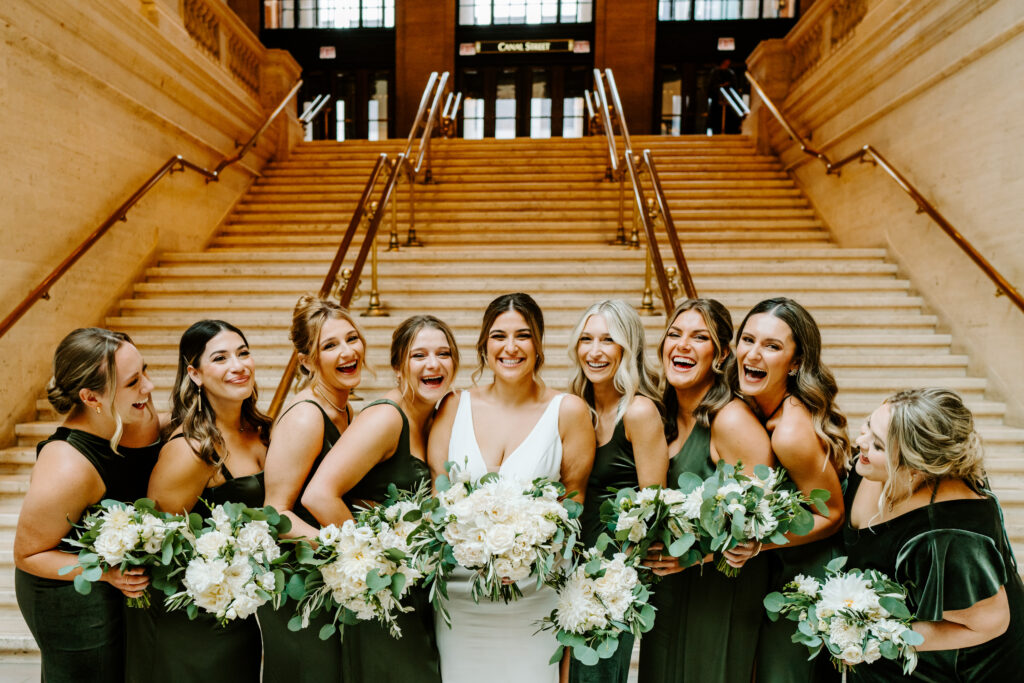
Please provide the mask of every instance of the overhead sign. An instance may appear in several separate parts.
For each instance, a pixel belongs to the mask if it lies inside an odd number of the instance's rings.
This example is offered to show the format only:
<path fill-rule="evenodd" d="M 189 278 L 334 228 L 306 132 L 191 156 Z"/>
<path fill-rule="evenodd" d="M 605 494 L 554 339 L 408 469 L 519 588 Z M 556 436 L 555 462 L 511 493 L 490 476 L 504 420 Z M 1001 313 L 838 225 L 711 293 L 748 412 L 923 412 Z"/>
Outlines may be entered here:
<path fill-rule="evenodd" d="M 481 54 L 511 54 L 561 52 L 574 52 L 574 40 L 489 40 L 487 41 L 476 41 L 475 46 L 475 52 Z M 460 55 L 462 50 L 460 45 Z"/>
<path fill-rule="evenodd" d="M 719 37 L 718 40 L 717 46 L 718 51 L 735 51 L 735 39 L 731 37 Z"/>
<path fill-rule="evenodd" d="M 323 60 L 336 59 L 336 46 L 321 46 L 319 49 L 319 57 Z"/>

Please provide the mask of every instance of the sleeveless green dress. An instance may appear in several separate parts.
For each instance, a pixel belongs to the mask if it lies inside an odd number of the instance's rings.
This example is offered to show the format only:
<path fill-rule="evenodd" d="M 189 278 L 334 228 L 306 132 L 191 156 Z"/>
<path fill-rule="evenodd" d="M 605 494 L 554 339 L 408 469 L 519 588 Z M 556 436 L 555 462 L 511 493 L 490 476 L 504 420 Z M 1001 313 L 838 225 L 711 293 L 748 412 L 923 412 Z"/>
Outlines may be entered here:
<path fill-rule="evenodd" d="M 184 610 L 166 611 L 161 600 L 155 600 L 147 610 L 129 610 L 128 667 L 126 680 L 130 683 L 179 683 L 183 681 L 194 683 L 259 683 L 262 654 L 260 630 L 255 617 L 234 620 L 222 628 L 212 615 L 202 613 L 191 621 Z M 226 481 L 221 485 L 204 489 L 193 510 L 205 518 L 216 505 L 231 502 L 242 503 L 249 507 L 262 507 L 264 498 L 263 472 L 236 478 L 224 466 L 221 471 Z"/>
<path fill-rule="evenodd" d="M 623 488 L 638 488 L 638 480 L 632 445 L 626 436 L 624 424 L 621 418 L 615 426 L 611 439 L 606 443 L 597 447 L 592 470 L 588 481 L 581 520 L 581 542 L 583 548 L 593 547 L 601 533 L 606 530 L 600 519 L 600 507 L 605 500 L 613 499 L 617 490 Z M 584 665 L 573 658 L 570 663 L 570 683 L 625 683 L 628 678 L 634 641 L 632 634 L 624 633 L 619 636 L 619 647 L 614 655 L 591 666 Z"/>
<path fill-rule="evenodd" d="M 124 594 L 106 583 L 95 582 L 89 595 L 79 595 L 70 581 L 42 578 L 15 568 L 15 591 L 19 608 L 40 649 L 41 661 L 41 680 L 45 683 L 104 683 L 124 680 L 126 645 L 125 613 L 137 611 L 126 607 Z M 159 442 L 144 448 L 119 447 L 120 453 L 114 453 L 107 439 L 79 430 L 59 426 L 54 434 L 37 445 L 37 455 L 47 443 L 65 441 L 82 454 L 99 473 L 106 490 L 101 498 L 130 502 L 145 497 L 149 478 L 161 446 Z M 62 543 L 58 548 L 68 552 L 68 565 L 75 564 L 77 548 Z"/>
<path fill-rule="evenodd" d="M 413 607 L 412 611 L 399 614 L 396 619 L 403 635 L 398 639 L 393 638 L 386 628 L 375 622 L 362 622 L 344 628 L 342 655 L 344 680 L 353 683 L 440 683 L 440 666 L 434 631 L 434 615 L 425 590 L 412 589 L 407 595 L 406 604 Z M 396 451 L 391 457 L 375 465 L 345 496 L 346 503 L 351 507 L 358 502 L 383 502 L 387 496 L 388 484 L 394 484 L 398 489 L 412 490 L 429 480 L 429 470 L 426 464 L 411 454 L 409 421 L 401 409 L 394 401 L 383 399 L 369 404 L 366 408 L 385 403 L 394 407 L 402 416 L 403 426 Z"/>
<path fill-rule="evenodd" d="M 1020 680 L 1024 669 L 1024 587 L 1007 535 L 999 503 L 989 491 L 981 491 L 987 498 L 940 501 L 874 525 L 869 529 L 856 529 L 847 521 L 843 529 L 844 550 L 848 558 L 846 569 L 878 569 L 908 589 L 910 611 L 921 621 L 940 621 L 944 611 L 961 610 L 996 594 L 1001 586 L 1005 588 L 1010 610 L 1010 624 L 1003 634 L 980 645 L 952 650 L 920 652 L 918 666 L 909 677 L 904 677 L 900 666 L 884 659 L 854 667 L 847 678 L 851 681 L 866 683 L 884 683 L 906 680 L 934 683 L 1007 683 Z M 852 472 L 846 494 L 846 503 L 849 510 L 862 478 L 856 472 Z"/>
<path fill-rule="evenodd" d="M 641 638 L 638 682 L 646 683 L 751 683 L 759 630 L 764 610 L 761 600 L 768 591 L 769 566 L 762 555 L 749 561 L 736 579 L 727 577 L 716 569 L 713 562 L 688 568 L 677 574 L 667 576 L 654 586 L 651 602 L 657 610 L 654 627 Z M 716 470 L 710 453 L 711 429 L 697 424 L 681 449 L 670 461 L 667 483 L 674 485 L 682 473 L 691 472 L 703 478 L 709 477 Z"/>
<path fill-rule="evenodd" d="M 323 683 L 342 680 L 341 639 L 336 636 L 326 640 L 319 639 L 320 628 L 330 622 L 330 616 L 325 614 L 318 620 L 312 620 L 309 626 L 296 632 L 288 629 L 287 625 L 295 611 L 295 602 L 286 600 L 276 611 L 270 603 L 260 608 L 257 615 L 263 639 L 264 654 L 263 671 L 263 683 Z M 319 404 L 310 399 L 293 404 L 289 410 L 299 403 L 309 403 L 317 407 L 323 418 L 323 437 L 320 451 L 312 465 L 293 506 L 293 512 L 301 519 L 314 527 L 321 526 L 312 514 L 301 504 L 301 497 L 328 452 L 340 436 L 340 432 Z"/>

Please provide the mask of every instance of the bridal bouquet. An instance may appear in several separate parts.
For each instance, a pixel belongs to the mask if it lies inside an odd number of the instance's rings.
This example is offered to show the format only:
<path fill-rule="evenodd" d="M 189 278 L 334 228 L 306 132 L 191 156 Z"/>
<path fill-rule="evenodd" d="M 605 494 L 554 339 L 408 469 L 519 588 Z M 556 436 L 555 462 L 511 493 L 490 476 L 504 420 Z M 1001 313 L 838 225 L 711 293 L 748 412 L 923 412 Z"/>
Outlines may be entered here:
<path fill-rule="evenodd" d="M 307 627 L 310 620 L 325 612 L 333 615 L 332 621 L 320 629 L 319 637 L 327 640 L 341 625 L 376 619 L 387 627 L 393 637 L 401 637 L 401 631 L 394 614 L 411 610 L 400 603 L 413 584 L 422 578 L 423 572 L 416 568 L 409 543 L 409 534 L 419 526 L 420 507 L 429 496 L 429 488 L 423 487 L 411 497 L 401 497 L 392 485 L 393 503 L 362 510 L 355 521 L 347 519 L 341 527 L 332 524 L 321 529 L 317 537 L 317 549 L 304 544 L 297 548 L 296 557 L 299 564 L 309 568 L 303 580 L 303 589 L 299 594 L 299 613 L 289 622 L 289 629 L 296 630 Z"/>
<path fill-rule="evenodd" d="M 483 595 L 491 600 L 508 602 L 523 596 L 516 582 L 535 575 L 538 587 L 556 582 L 555 566 L 560 557 L 570 557 L 580 529 L 578 519 L 583 506 L 571 500 L 559 501 L 566 494 L 562 484 L 541 477 L 528 484 L 490 472 L 474 484 L 453 466 L 454 475 L 439 478 L 439 535 L 451 550 L 440 555 L 443 562 L 449 559 L 467 569 L 475 570 L 471 580 L 471 595 L 477 602 Z M 436 543 L 437 535 L 427 534 L 427 544 Z"/>
<path fill-rule="evenodd" d="M 654 621 L 654 607 L 647 603 L 651 593 L 640 581 L 636 567 L 639 557 L 629 559 L 625 553 L 616 553 L 610 558 L 604 557 L 604 549 L 610 539 L 603 535 L 597 546 L 582 553 L 573 569 L 559 580 L 557 608 L 541 621 L 541 630 L 555 630 L 559 646 L 550 660 L 552 664 L 561 659 L 565 647 L 570 647 L 574 657 L 585 665 L 594 665 L 601 659 L 609 658 L 618 650 L 620 634 L 627 631 L 638 637 L 652 628 Z"/>
<path fill-rule="evenodd" d="M 700 561 L 704 554 L 701 550 L 702 543 L 700 521 L 701 507 L 704 501 L 704 482 L 698 475 L 686 473 L 679 478 L 679 489 L 663 489 L 657 486 L 647 487 L 637 492 L 630 488 L 618 490 L 615 498 L 604 502 L 601 509 L 601 517 L 610 530 L 614 529 L 615 540 L 621 544 L 627 542 L 633 544 L 628 551 L 629 557 L 643 559 L 653 543 L 658 542 L 664 544 L 665 554 L 679 558 L 682 565 L 690 565 Z"/>
<path fill-rule="evenodd" d="M 748 542 L 769 542 L 779 545 L 789 543 L 785 534 L 805 535 L 813 529 L 814 521 L 812 513 L 805 506 L 812 503 L 822 515 L 828 515 L 827 501 L 830 495 L 828 491 L 816 489 L 807 498 L 794 488 L 782 485 L 785 480 L 785 469 L 756 465 L 752 476 L 742 474 L 742 465 L 736 466 L 720 461 L 715 473 L 704 482 L 704 499 L 700 514 L 701 526 L 710 539 L 710 551 L 722 552 Z M 721 557 L 716 567 L 728 576 L 737 576 L 740 570 L 730 566 Z"/>
<path fill-rule="evenodd" d="M 825 649 L 840 672 L 862 663 L 870 664 L 882 658 L 902 662 L 903 673 L 908 676 L 918 664 L 915 647 L 923 643 L 923 637 L 911 629 L 912 616 L 906 604 L 906 590 L 878 570 L 855 570 L 841 571 L 847 559 L 840 556 L 826 566 L 827 577 L 823 584 L 811 577 L 799 575 L 779 592 L 774 592 L 765 597 L 764 604 L 772 621 L 776 621 L 782 616 L 797 623 L 797 631 L 791 639 L 808 647 L 812 658 Z"/>
<path fill-rule="evenodd" d="M 239 503 L 228 503 L 214 507 L 209 518 L 204 521 L 196 514 L 191 514 L 185 532 L 191 542 L 191 556 L 187 562 L 181 583 L 184 589 L 167 598 L 166 603 L 169 610 L 185 608 L 190 618 L 195 618 L 200 610 L 213 614 L 222 625 L 232 620 L 251 616 L 257 609 L 283 592 L 285 581 L 283 567 L 286 561 L 277 542 L 278 536 L 290 529 L 290 521 L 271 507 L 249 508 Z"/>
<path fill-rule="evenodd" d="M 152 500 L 143 498 L 131 504 L 109 499 L 103 500 L 75 526 L 81 530 L 76 539 L 64 539 L 79 549 L 77 564 L 61 568 L 61 576 L 81 566 L 82 572 L 73 579 L 76 592 L 84 595 L 91 592 L 92 583 L 99 580 L 106 570 L 117 567 L 124 571 L 134 567 L 147 567 L 155 588 L 160 589 L 168 582 L 169 577 L 188 542 L 182 530 L 187 526 L 183 517 L 157 511 Z M 148 607 L 151 601 L 147 591 L 139 598 L 126 598 L 129 607 Z"/>

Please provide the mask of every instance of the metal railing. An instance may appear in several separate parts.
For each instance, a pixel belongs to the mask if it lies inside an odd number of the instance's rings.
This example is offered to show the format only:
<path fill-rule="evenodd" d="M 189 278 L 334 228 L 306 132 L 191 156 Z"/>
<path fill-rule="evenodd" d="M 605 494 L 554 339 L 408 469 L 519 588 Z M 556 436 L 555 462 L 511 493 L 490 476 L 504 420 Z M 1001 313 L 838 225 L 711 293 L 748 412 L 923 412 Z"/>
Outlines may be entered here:
<path fill-rule="evenodd" d="M 186 159 L 181 155 L 172 156 L 125 201 L 94 231 L 72 250 L 70 254 L 39 283 L 0 323 L 0 338 L 5 334 L 41 299 L 48 300 L 53 285 L 118 222 L 127 220 L 127 213 L 166 175 L 191 169 L 203 176 L 206 182 L 217 182 L 225 169 L 241 160 L 252 148 L 259 137 L 271 124 L 295 95 L 302 84 L 300 79 L 235 155 L 222 159 L 212 171 Z"/>
<path fill-rule="evenodd" d="M 449 139 L 457 137 L 457 118 L 462 102 L 462 92 L 456 93 L 449 93 L 447 97 L 441 114 L 440 129 L 442 136 Z"/>
<path fill-rule="evenodd" d="M 719 92 L 723 99 L 740 119 L 745 118 L 750 112 L 749 108 L 744 101 L 740 93 L 730 86 L 719 88 Z"/>
<path fill-rule="evenodd" d="M 380 154 L 368 178 L 358 203 L 319 292 L 320 297 L 326 297 L 336 290 L 341 307 L 349 308 L 353 299 L 367 260 L 371 258 L 371 290 L 369 296 L 369 307 L 362 315 L 380 316 L 389 314 L 380 302 L 377 266 L 377 236 L 380 225 L 390 204 L 392 220 L 388 251 L 400 249 L 397 231 L 397 192 L 399 183 L 405 181 L 409 188 L 409 228 L 405 246 L 421 246 L 415 235 L 414 220 L 415 185 L 418 180 L 429 183 L 430 171 L 429 151 L 431 136 L 440 111 L 440 102 L 449 78 L 448 71 L 439 76 L 435 71 L 428 80 L 404 150 L 391 159 L 385 152 Z M 276 419 L 293 382 L 298 366 L 298 353 L 293 350 L 288 363 L 269 406 L 267 414 Z M 356 234 L 365 221 L 366 226 L 361 245 L 351 268 L 341 269 Z M 377 200 L 372 199 L 380 178 L 386 170 L 387 175 Z M 419 143 L 413 155 L 413 147 L 418 137 Z"/>
<path fill-rule="evenodd" d="M 825 167 L 827 175 L 839 175 L 842 168 L 855 161 L 871 164 L 882 169 L 917 204 L 917 212 L 927 214 L 985 274 L 997 286 L 997 295 L 1005 295 L 1024 313 L 1024 297 L 921 193 L 917 188 L 876 149 L 870 145 L 865 145 L 856 151 L 834 162 L 824 153 L 808 146 L 803 137 L 799 135 L 779 109 L 766 94 L 757 80 L 749 72 L 745 75 L 761 100 L 802 152 L 819 160 Z"/>
<path fill-rule="evenodd" d="M 604 73 L 594 68 L 595 91 L 593 97 L 597 110 L 591 120 L 591 128 L 599 126 L 603 129 L 608 147 L 609 160 L 607 178 L 619 182 L 619 223 L 616 239 L 610 243 L 640 248 L 639 225 L 642 225 L 647 245 L 644 288 L 641 300 L 641 312 L 654 313 L 652 278 L 657 280 L 660 294 L 667 313 L 674 309 L 674 294 L 681 288 L 687 297 L 695 298 L 697 294 L 671 214 L 665 194 L 650 150 L 646 149 L 639 155 L 635 155 L 618 91 L 612 71 L 607 68 Z M 661 257 L 656 231 L 656 220 L 661 216 L 675 265 L 666 267 Z M 625 237 L 624 214 L 625 179 L 629 177 L 633 198 L 632 210 L 634 227 L 630 238 Z M 617 123 L 623 143 L 623 152 L 619 155 L 614 127 Z M 648 198 L 642 182 L 645 175 L 649 180 L 653 197 Z M 585 98 L 589 110 L 593 111 L 589 93 Z"/>

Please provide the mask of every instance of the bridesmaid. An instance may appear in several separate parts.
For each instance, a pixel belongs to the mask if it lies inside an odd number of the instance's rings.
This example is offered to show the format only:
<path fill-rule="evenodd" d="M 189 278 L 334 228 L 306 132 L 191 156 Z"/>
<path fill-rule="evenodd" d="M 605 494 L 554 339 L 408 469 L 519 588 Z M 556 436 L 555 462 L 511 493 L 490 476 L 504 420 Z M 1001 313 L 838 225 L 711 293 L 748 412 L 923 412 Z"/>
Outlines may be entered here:
<path fill-rule="evenodd" d="M 76 563 L 76 549 L 60 542 L 73 531 L 70 520 L 79 520 L 88 507 L 108 498 L 130 503 L 145 496 L 146 484 L 160 448 L 160 426 L 150 398 L 153 387 L 140 354 L 127 335 L 99 328 L 80 328 L 68 334 L 55 349 L 53 376 L 47 387 L 48 400 L 57 412 L 66 416 L 61 426 L 37 447 L 37 460 L 17 523 L 14 543 L 15 587 L 19 608 L 40 649 L 42 680 L 48 683 L 123 681 L 125 669 L 125 597 L 140 597 L 149 584 L 141 569 L 106 571 L 87 596 L 78 594 L 71 582 L 78 570 L 61 576 L 59 569 Z"/>
<path fill-rule="evenodd" d="M 757 464 L 774 465 L 767 434 L 749 408 L 730 388 L 728 376 L 735 359 L 730 347 L 733 330 L 728 310 L 715 299 L 691 299 L 680 303 L 672 314 L 659 348 L 667 383 L 664 393 L 670 458 L 668 484 L 674 487 L 680 475 L 690 471 L 705 479 L 713 473 L 719 461 L 735 464 L 741 461 L 748 472 Z M 768 565 L 761 560 L 749 561 L 736 579 L 727 577 L 712 566 L 683 568 L 675 559 L 652 554 L 645 564 L 664 578 L 655 588 L 651 602 L 657 609 L 654 628 L 640 641 L 639 683 L 690 683 L 712 681 L 719 683 L 751 683 L 759 629 L 763 613 L 762 599 L 768 591 Z"/>
<path fill-rule="evenodd" d="M 365 353 L 365 338 L 348 311 L 333 302 L 310 295 L 303 295 L 295 307 L 290 335 L 300 361 L 300 372 L 308 379 L 308 385 L 293 398 L 274 427 L 265 465 L 266 503 L 290 518 L 293 527 L 286 537 L 315 537 L 320 525 L 301 502 L 302 494 L 329 450 L 351 422 L 352 410 L 348 402 L 350 393 L 360 383 Z M 341 640 L 335 637 L 326 641 L 319 639 L 319 627 L 329 622 L 327 618 L 295 633 L 286 628 L 295 606 L 286 602 L 277 612 L 269 604 L 260 609 L 258 615 L 264 646 L 263 682 L 267 683 L 341 681 Z"/>
<path fill-rule="evenodd" d="M 821 360 L 821 334 L 812 316 L 801 305 L 789 298 L 771 298 L 758 304 L 746 315 L 737 333 L 735 387 L 746 398 L 770 436 L 774 455 L 796 487 L 806 494 L 817 488 L 830 492 L 827 517 L 814 512 L 814 529 L 805 536 L 788 535 L 788 545 L 744 546 L 729 554 L 737 565 L 759 551 L 777 548 L 768 560 L 772 568 L 771 587 L 777 590 L 800 574 L 823 578 L 825 565 L 840 553 L 840 531 L 844 517 L 841 480 L 846 476 L 850 452 L 846 418 L 835 406 L 837 385 L 831 371 Z M 757 680 L 761 683 L 794 683 L 839 681 L 839 675 L 823 656 L 808 661 L 806 647 L 792 642 L 792 621 L 772 622 L 764 617 L 758 647 Z"/>
<path fill-rule="evenodd" d="M 848 514 L 843 533 L 848 568 L 878 569 L 908 588 L 910 609 L 918 619 L 911 627 L 924 637 L 917 669 L 907 678 L 898 666 L 885 659 L 854 667 L 850 680 L 871 683 L 907 680 L 947 683 L 1006 682 L 1019 679 L 1024 668 L 1024 587 L 1007 535 L 1000 506 L 986 486 L 980 438 L 974 427 L 973 417 L 957 394 L 944 389 L 914 389 L 895 394 L 873 412 L 857 440 L 860 452 L 846 492 Z"/>
<path fill-rule="evenodd" d="M 657 371 L 646 358 L 644 327 L 634 307 L 621 300 L 606 300 L 593 305 L 585 312 L 572 333 L 569 354 L 571 365 L 570 391 L 585 400 L 596 418 L 595 431 L 598 445 L 586 490 L 581 539 L 583 548 L 593 547 L 603 529 L 600 519 L 600 508 L 603 502 L 615 497 L 612 489 L 644 487 L 654 485 L 665 486 L 668 466 L 668 452 L 660 406 Z M 592 666 L 583 665 L 574 659 L 570 663 L 570 681 L 577 683 L 625 683 L 629 674 L 634 639 L 630 633 L 619 636 L 619 648 L 615 655 Z"/>
<path fill-rule="evenodd" d="M 242 331 L 221 320 L 203 320 L 190 326 L 181 337 L 172 402 L 172 434 L 161 451 L 149 483 L 149 495 L 160 510 L 180 514 L 194 510 L 207 517 L 212 506 L 237 501 L 251 507 L 260 507 L 264 501 L 263 472 L 272 421 L 258 410 L 254 360 Z M 132 627 L 140 642 L 130 656 L 130 675 L 138 681 L 175 683 L 184 680 L 217 683 L 257 683 L 260 679 L 261 649 L 260 633 L 255 617 L 235 620 L 222 628 L 211 615 L 202 615 L 191 621 L 183 611 L 167 612 L 157 600 Z"/>
<path fill-rule="evenodd" d="M 405 320 L 393 333 L 390 362 L 399 386 L 365 408 L 330 450 L 300 500 L 321 524 L 341 524 L 352 517 L 352 505 L 379 504 L 385 500 L 390 483 L 403 490 L 414 490 L 430 480 L 426 460 L 426 441 L 437 403 L 447 394 L 458 369 L 458 350 L 450 328 L 434 316 L 418 315 Z M 440 674 L 432 611 L 424 591 L 414 590 L 408 596 L 413 611 L 397 615 L 402 637 L 397 641 L 377 622 L 364 622 L 344 629 L 342 678 L 347 681 L 374 681 L 378 683 L 440 683 Z"/>

